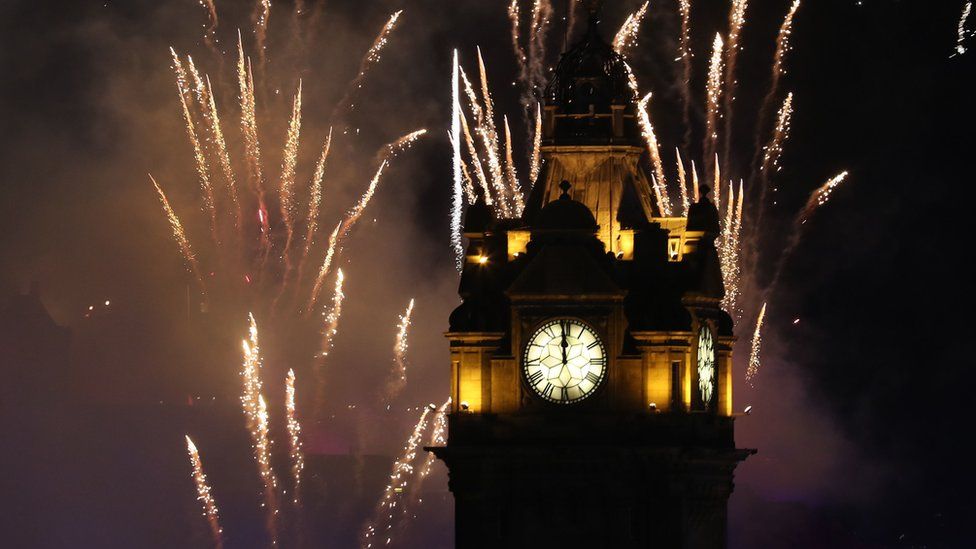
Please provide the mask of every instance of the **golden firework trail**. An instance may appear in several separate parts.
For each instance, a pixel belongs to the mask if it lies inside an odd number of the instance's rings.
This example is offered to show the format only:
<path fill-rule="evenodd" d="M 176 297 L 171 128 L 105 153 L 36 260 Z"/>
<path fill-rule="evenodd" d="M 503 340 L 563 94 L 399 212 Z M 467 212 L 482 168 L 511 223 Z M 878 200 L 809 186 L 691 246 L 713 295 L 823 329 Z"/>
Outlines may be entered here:
<path fill-rule="evenodd" d="M 209 103 L 208 94 L 208 90 L 191 56 L 187 55 L 187 70 L 193 82 L 191 89 L 199 106 L 205 122 L 209 125 L 211 123 L 210 118 L 210 113 L 208 107 Z"/>
<path fill-rule="evenodd" d="M 693 193 L 692 197 L 693 201 L 697 203 L 700 199 L 700 192 L 699 177 L 697 168 L 693 159 L 691 162 L 692 186 Z"/>
<path fill-rule="evenodd" d="M 713 48 L 709 68 L 707 84 L 706 129 L 705 142 L 703 146 L 705 159 L 709 159 L 715 154 L 718 135 L 717 127 L 722 90 L 722 76 L 723 72 L 722 65 L 723 40 L 720 34 L 716 34 L 713 44 Z M 716 188 L 716 196 L 718 196 L 718 188 Z"/>
<path fill-rule="evenodd" d="M 252 18 L 254 25 L 254 33 L 256 37 L 257 46 L 261 63 L 261 67 L 263 67 L 266 59 L 266 48 L 267 30 L 270 17 L 271 5 L 271 0 L 257 0 Z"/>
<path fill-rule="evenodd" d="M 339 244 L 339 239 L 343 224 L 343 220 L 340 220 L 330 235 L 329 242 L 325 258 L 317 276 L 316 281 L 313 287 L 311 297 L 307 307 L 306 314 L 310 314 L 311 310 L 318 298 L 325 280 L 329 272 L 331 265 Z"/>
<path fill-rule="evenodd" d="M 255 459 L 258 466 L 258 470 L 264 489 L 264 499 L 262 505 L 267 511 L 266 529 L 273 542 L 277 539 L 277 483 L 271 463 L 271 441 L 269 435 L 268 414 L 266 402 L 261 394 L 262 384 L 260 377 L 262 362 L 259 343 L 257 323 L 253 314 L 249 314 L 249 323 L 248 338 L 242 341 L 243 363 L 241 374 L 243 385 L 241 400 L 247 426 L 251 436 Z"/>
<path fill-rule="evenodd" d="M 533 187 L 539 175 L 541 164 L 542 121 L 541 108 L 541 103 L 536 104 L 535 128 L 533 140 L 533 145 L 530 162 L 529 189 Z"/>
<path fill-rule="evenodd" d="M 432 468 L 436 455 L 432 452 L 428 452 L 421 465 L 417 470 L 410 488 L 409 496 L 401 507 L 400 520 L 406 519 L 410 509 L 416 504 L 420 504 L 424 502 L 420 496 L 422 487 Z M 447 409 L 452 401 L 450 397 L 434 412 L 435 415 L 431 423 L 430 434 L 428 440 L 431 447 L 441 447 L 446 444 L 447 424 Z"/>
<path fill-rule="evenodd" d="M 780 77 L 786 74 L 785 63 L 786 54 L 790 51 L 791 47 L 790 39 L 792 32 L 793 21 L 796 13 L 801 4 L 800 0 L 795 0 L 792 5 L 779 30 L 776 42 L 776 46 L 772 68 L 772 77 L 770 94 L 774 94 L 778 87 Z"/>
<path fill-rule="evenodd" d="M 272 443 L 269 433 L 269 416 L 265 399 L 259 393 L 257 411 L 257 426 L 254 433 L 254 449 L 260 475 L 264 488 L 264 501 L 263 505 L 267 510 L 267 517 L 266 526 L 273 545 L 277 545 L 277 517 L 279 513 L 277 489 L 277 482 L 271 461 L 271 449 Z"/>
<path fill-rule="evenodd" d="M 968 37 L 976 34 L 976 30 L 967 31 L 967 22 L 972 10 L 972 1 L 967 1 L 964 6 L 961 15 L 957 28 L 957 40 L 954 53 L 951 57 L 965 54 L 967 51 L 965 43 Z"/>
<path fill-rule="evenodd" d="M 760 310 L 751 342 L 751 346 L 749 360 L 745 376 L 748 383 L 753 387 L 755 378 L 759 371 L 761 364 L 762 330 L 767 304 L 764 302 Z"/>
<path fill-rule="evenodd" d="M 393 13 L 378 34 L 362 59 L 357 75 L 348 85 L 344 97 L 336 104 L 331 117 L 334 121 L 347 107 L 354 110 L 356 104 L 350 103 L 353 93 L 362 88 L 369 71 L 374 65 L 380 61 L 382 52 L 388 41 L 390 35 L 395 28 L 403 11 L 402 9 Z"/>
<path fill-rule="evenodd" d="M 220 525 L 219 511 L 212 493 L 212 489 L 204 472 L 202 462 L 197 447 L 188 435 L 186 435 L 187 450 L 193 470 L 192 476 L 197 490 L 197 498 L 201 503 L 203 510 L 203 516 L 207 519 L 214 545 L 219 549 L 223 546 L 223 531 Z"/>
<path fill-rule="evenodd" d="M 637 106 L 638 122 L 654 167 L 655 177 L 654 176 L 655 191 L 661 215 L 666 217 L 671 215 L 671 207 L 667 189 L 664 168 L 656 135 L 648 113 L 647 107 L 652 95 L 649 93 L 638 101 Z"/>
<path fill-rule="evenodd" d="M 195 164 L 203 193 L 204 203 L 209 215 L 211 233 L 215 243 L 217 240 L 215 199 L 207 165 L 206 157 L 197 134 L 192 115 L 189 107 L 187 98 L 190 92 L 186 71 L 174 49 L 170 47 L 177 79 L 177 85 L 188 136 L 194 151 Z"/>
<path fill-rule="evenodd" d="M 737 307 L 740 279 L 739 248 L 735 233 L 735 204 L 735 191 L 731 180 L 729 186 L 729 197 L 727 202 L 725 219 L 721 231 L 721 239 L 718 246 L 718 251 L 725 292 L 722 302 L 723 309 L 731 315 L 736 316 L 738 312 Z"/>
<path fill-rule="evenodd" d="M 826 182 L 812 193 L 808 201 L 803 209 L 797 217 L 797 224 L 802 225 L 806 223 L 814 212 L 820 207 L 828 203 L 833 192 L 840 184 L 846 180 L 849 174 L 847 171 L 843 171 Z"/>
<path fill-rule="evenodd" d="M 293 102 L 292 113 L 288 128 L 285 146 L 282 157 L 282 170 L 279 188 L 280 209 L 286 232 L 286 241 L 283 253 L 286 265 L 286 272 L 285 279 L 287 282 L 287 272 L 291 270 L 290 251 L 290 246 L 294 236 L 295 220 L 297 209 L 295 202 L 295 185 L 296 169 L 300 139 L 302 96 L 302 84 L 300 79 L 297 92 Z"/>
<path fill-rule="evenodd" d="M 529 35 L 529 61 L 528 65 L 531 73 L 528 90 L 530 95 L 522 101 L 528 107 L 533 101 L 535 91 L 544 85 L 546 78 L 544 62 L 546 50 L 546 37 L 553 9 L 549 0 L 534 0 L 531 18 L 531 23 Z"/>
<path fill-rule="evenodd" d="M 524 209 L 524 204 L 513 158 L 512 143 L 512 138 L 507 116 L 504 116 L 505 143 L 505 174 L 510 188 L 510 192 L 514 199 L 514 213 L 516 217 L 521 216 Z"/>
<path fill-rule="evenodd" d="M 447 415 L 447 409 L 453 400 L 449 397 L 437 410 L 429 440 L 429 445 L 433 447 L 446 445 Z M 429 452 L 419 473 L 420 479 L 426 478 L 429 474 L 436 457 L 433 452 Z M 415 490 L 419 490 L 420 483 L 415 484 Z"/>
<path fill-rule="evenodd" d="M 508 15 L 511 25 L 511 38 L 513 49 L 517 63 L 519 67 L 519 75 L 525 75 L 527 59 L 525 52 L 520 43 L 520 10 L 518 0 L 511 0 L 508 9 Z"/>
<path fill-rule="evenodd" d="M 206 81 L 211 127 L 211 131 L 217 151 L 218 159 L 226 182 L 227 190 L 235 209 L 235 226 L 240 229 L 242 222 L 242 214 L 234 171 L 232 165 L 227 144 L 222 131 L 211 83 L 208 76 Z"/>
<path fill-rule="evenodd" d="M 715 194 L 715 205 L 718 210 L 721 211 L 721 168 L 717 152 L 714 156 L 714 171 L 713 190 Z"/>
<path fill-rule="evenodd" d="M 461 110 L 459 96 L 459 66 L 458 51 L 454 48 L 452 62 L 452 105 L 450 138 L 452 149 L 452 172 L 453 178 L 451 216 L 451 242 L 455 255 L 455 264 L 457 271 L 461 272 L 463 265 L 462 220 L 463 199 L 462 192 L 463 162 L 461 154 L 460 134 L 461 130 Z"/>
<path fill-rule="evenodd" d="M 614 50 L 621 55 L 626 55 L 629 48 L 636 45 L 638 32 L 649 5 L 649 0 L 648 0 L 636 11 L 628 16 L 614 37 L 612 44 Z"/>
<path fill-rule="evenodd" d="M 486 204 L 491 205 L 493 204 L 491 191 L 479 156 L 464 113 L 460 114 L 460 121 L 465 141 L 474 171 L 483 192 L 485 198 Z"/>
<path fill-rule="evenodd" d="M 429 414 L 435 406 L 425 406 L 415 427 L 404 446 L 401 454 L 394 463 L 388 484 L 385 488 L 382 496 L 378 502 L 372 519 L 368 522 L 362 534 L 362 547 L 372 548 L 377 535 L 385 540 L 383 544 L 388 545 L 392 538 L 392 533 L 394 513 L 398 503 L 395 495 L 403 492 L 414 469 L 412 464 L 415 459 L 417 450 L 428 421 Z"/>
<path fill-rule="evenodd" d="M 418 129 L 399 138 L 395 141 L 387 145 L 387 154 L 385 158 L 388 159 L 396 156 L 401 152 L 407 149 L 421 137 L 427 133 L 427 129 Z"/>
<path fill-rule="evenodd" d="M 289 436 L 289 453 L 291 460 L 293 481 L 294 481 L 292 500 L 293 504 L 298 505 L 300 501 L 301 476 L 304 468 L 304 459 L 301 440 L 301 426 L 296 413 L 296 377 L 293 369 L 289 369 L 286 378 L 286 425 Z"/>
<path fill-rule="evenodd" d="M 461 169 L 463 184 L 463 189 L 469 203 L 474 203 L 477 199 L 477 195 L 475 190 L 474 183 L 467 166 L 465 162 L 462 159 L 461 165 Z"/>
<path fill-rule="evenodd" d="M 764 154 L 762 163 L 760 168 L 764 185 L 769 181 L 770 173 L 780 170 L 779 161 L 783 151 L 783 145 L 788 139 L 790 134 L 791 124 L 793 95 L 791 91 L 786 97 L 783 104 L 778 113 L 776 125 L 769 143 L 764 148 Z"/>
<path fill-rule="evenodd" d="M 677 147 L 675 148 L 678 180 L 680 191 L 680 195 L 682 210 L 681 216 L 687 217 L 690 206 L 685 169 L 681 157 L 680 151 Z"/>
<path fill-rule="evenodd" d="M 306 307 L 306 314 L 310 314 L 320 295 L 323 283 L 328 274 L 333 255 L 341 252 L 341 242 L 359 219 L 373 196 L 384 171 L 391 158 L 406 149 L 422 136 L 426 134 L 426 129 L 420 129 L 407 134 L 384 147 L 385 154 L 367 189 L 358 202 L 347 214 L 337 227 L 330 238 L 329 246 L 326 257 L 318 274 Z"/>
<path fill-rule="evenodd" d="M 408 348 L 408 337 L 412 314 L 414 309 L 415 300 L 411 299 L 404 313 L 399 316 L 397 328 L 397 332 L 394 345 L 394 367 L 391 380 L 387 385 L 385 397 L 387 404 L 398 395 L 406 385 L 407 364 L 406 359 L 406 355 Z"/>
<path fill-rule="evenodd" d="M 681 17 L 681 27 L 678 48 L 679 58 L 682 64 L 682 73 L 681 92 L 683 100 L 683 120 L 685 128 L 684 143 L 686 147 L 690 144 L 692 127 L 691 120 L 691 110 L 692 104 L 691 87 L 692 65 L 693 52 L 690 45 L 691 27 L 691 0 L 679 0 L 679 9 Z"/>
<path fill-rule="evenodd" d="M 170 205 L 166 196 L 162 189 L 150 173 L 149 177 L 157 192 L 173 233 L 174 238 L 178 245 L 182 254 L 187 267 L 196 279 L 202 293 L 206 293 L 205 285 L 203 280 L 198 262 L 187 237 L 180 220 Z"/>
<path fill-rule="evenodd" d="M 262 247 L 266 256 L 270 246 L 270 224 L 264 190 L 261 157 L 256 114 L 256 106 L 254 92 L 254 83 L 249 60 L 245 63 L 245 58 L 242 40 L 239 33 L 237 70 L 239 85 L 239 94 L 241 114 L 241 128 L 244 140 L 244 150 L 250 185 L 257 198 Z"/>
<path fill-rule="evenodd" d="M 315 396 L 315 418 L 321 418 L 323 408 L 325 404 L 325 395 L 326 381 L 325 370 L 326 360 L 333 346 L 335 336 L 337 335 L 344 297 L 343 289 L 344 279 L 344 273 L 340 267 L 337 272 L 331 307 L 327 315 L 323 312 L 323 328 L 320 349 L 315 358 L 314 369 L 317 385 Z"/>
<path fill-rule="evenodd" d="M 729 28 L 727 44 L 727 54 L 725 68 L 725 83 L 726 89 L 724 95 L 725 118 L 724 123 L 724 163 L 728 166 L 731 145 L 733 110 L 737 82 L 735 74 L 739 49 L 739 39 L 746 20 L 745 16 L 748 0 L 732 0 L 729 17 Z"/>
<path fill-rule="evenodd" d="M 791 50 L 790 39 L 792 32 L 793 20 L 800 5 L 800 0 L 795 0 L 787 14 L 780 28 L 777 36 L 775 53 L 771 71 L 771 81 L 770 88 L 765 96 L 758 112 L 756 140 L 755 144 L 756 156 L 753 160 L 754 168 L 759 162 L 759 154 L 765 151 L 765 148 L 761 149 L 761 137 L 766 126 L 766 120 L 778 92 L 780 79 L 786 73 L 785 64 L 786 54 Z"/>
<path fill-rule="evenodd" d="M 307 216 L 307 226 L 305 238 L 305 242 L 300 264 L 298 268 L 299 277 L 302 276 L 303 268 L 318 230 L 318 222 L 321 208 L 324 176 L 331 146 L 332 134 L 332 127 L 330 127 L 319 158 L 316 165 L 311 184 L 310 193 L 310 198 Z"/>
<path fill-rule="evenodd" d="M 509 202 L 497 145 L 497 136 L 493 136 L 487 126 L 485 112 L 479 104 L 478 97 L 471 83 L 463 69 L 459 67 L 459 71 L 472 113 L 475 118 L 475 133 L 479 136 L 487 157 L 488 167 L 491 177 L 491 184 L 495 191 L 498 204 L 500 208 L 501 217 L 507 218 L 511 217 Z"/>

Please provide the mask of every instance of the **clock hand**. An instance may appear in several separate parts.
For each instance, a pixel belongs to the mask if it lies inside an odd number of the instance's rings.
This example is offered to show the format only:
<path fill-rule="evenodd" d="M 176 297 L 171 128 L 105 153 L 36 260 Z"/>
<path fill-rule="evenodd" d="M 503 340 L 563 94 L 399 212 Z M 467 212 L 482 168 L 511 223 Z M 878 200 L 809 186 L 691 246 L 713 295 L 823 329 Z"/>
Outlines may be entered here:
<path fill-rule="evenodd" d="M 564 323 L 561 323 L 561 335 L 562 339 L 561 343 L 562 353 L 562 362 L 565 366 L 567 362 L 567 352 L 566 350 L 568 345 L 566 337 L 566 331 Z"/>

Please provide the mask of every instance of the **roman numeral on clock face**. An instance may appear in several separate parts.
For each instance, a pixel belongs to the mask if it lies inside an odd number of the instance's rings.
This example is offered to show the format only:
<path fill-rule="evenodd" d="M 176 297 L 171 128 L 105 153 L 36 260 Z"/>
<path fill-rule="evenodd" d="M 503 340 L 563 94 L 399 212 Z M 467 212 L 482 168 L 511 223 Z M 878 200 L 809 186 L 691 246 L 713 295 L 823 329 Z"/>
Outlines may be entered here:
<path fill-rule="evenodd" d="M 602 366 L 604 363 L 604 359 L 601 357 L 597 358 L 591 358 L 590 361 L 590 365 L 593 366 Z"/>
<path fill-rule="evenodd" d="M 568 400 L 569 398 L 568 392 L 568 388 L 566 387 L 561 387 L 560 390 L 560 399 L 563 400 Z"/>
<path fill-rule="evenodd" d="M 547 382 L 545 387 L 542 391 L 542 395 L 547 398 L 552 398 L 552 394 L 555 387 L 550 383 Z"/>
<path fill-rule="evenodd" d="M 600 379 L 601 378 L 592 372 L 587 373 L 587 374 L 585 379 L 595 385 L 599 382 Z"/>
<path fill-rule="evenodd" d="M 528 380 L 531 385 L 536 385 L 543 379 L 544 375 L 541 370 L 538 370 L 532 374 L 528 378 Z"/>

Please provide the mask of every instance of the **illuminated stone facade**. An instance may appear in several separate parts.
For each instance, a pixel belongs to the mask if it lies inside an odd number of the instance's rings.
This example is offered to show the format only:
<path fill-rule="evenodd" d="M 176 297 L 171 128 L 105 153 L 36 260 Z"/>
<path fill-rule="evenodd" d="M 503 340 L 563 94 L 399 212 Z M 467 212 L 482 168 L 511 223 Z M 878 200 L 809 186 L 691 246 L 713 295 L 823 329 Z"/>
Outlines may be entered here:
<path fill-rule="evenodd" d="M 563 546 L 712 548 L 725 546 L 726 510 L 735 465 L 751 452 L 734 448 L 732 409 L 732 320 L 719 306 L 724 290 L 714 241 L 718 231 L 718 211 L 706 197 L 692 205 L 687 219 L 656 216 L 640 157 L 642 149 L 634 120 L 634 107 L 620 59 L 598 35 L 593 23 L 586 37 L 565 54 L 545 95 L 543 168 L 521 220 L 500 220 L 483 201 L 468 208 L 464 231 L 469 244 L 459 289 L 462 302 L 450 318 L 452 405 L 447 446 L 432 449 L 448 465 L 455 502 L 457 547 Z M 592 368 L 605 373 L 595 390 L 581 383 L 588 373 L 577 342 L 584 341 L 582 325 L 593 331 L 606 350 L 605 361 Z M 550 347 L 529 354 L 530 336 L 548 324 Z M 566 394 L 565 400 L 540 397 L 540 385 L 552 395 Z M 553 384 L 529 382 L 530 376 L 547 375 Z"/>

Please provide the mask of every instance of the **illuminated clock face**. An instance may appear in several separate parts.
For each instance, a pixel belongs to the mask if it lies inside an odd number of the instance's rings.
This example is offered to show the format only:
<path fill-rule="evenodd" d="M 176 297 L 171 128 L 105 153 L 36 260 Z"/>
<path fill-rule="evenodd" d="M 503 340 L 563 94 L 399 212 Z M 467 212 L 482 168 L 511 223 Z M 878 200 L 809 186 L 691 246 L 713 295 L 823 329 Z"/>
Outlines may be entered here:
<path fill-rule="evenodd" d="M 707 326 L 703 326 L 699 331 L 697 368 L 698 374 L 698 383 L 701 399 L 706 406 L 710 403 L 715 392 L 715 355 L 713 337 L 711 331 Z"/>
<path fill-rule="evenodd" d="M 606 369 L 606 353 L 603 343 L 593 329 L 575 319 L 555 319 L 545 323 L 532 335 L 525 350 L 523 361 L 523 373 L 528 384 L 540 397 L 552 402 L 566 404 L 578 402 L 591 395 L 599 386 L 605 377 Z"/>

